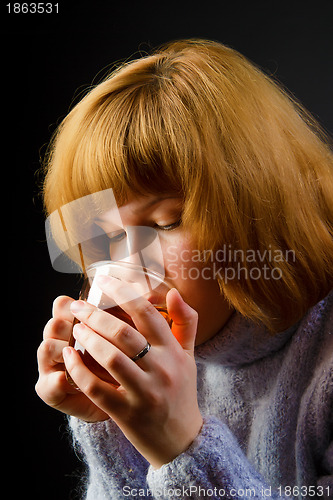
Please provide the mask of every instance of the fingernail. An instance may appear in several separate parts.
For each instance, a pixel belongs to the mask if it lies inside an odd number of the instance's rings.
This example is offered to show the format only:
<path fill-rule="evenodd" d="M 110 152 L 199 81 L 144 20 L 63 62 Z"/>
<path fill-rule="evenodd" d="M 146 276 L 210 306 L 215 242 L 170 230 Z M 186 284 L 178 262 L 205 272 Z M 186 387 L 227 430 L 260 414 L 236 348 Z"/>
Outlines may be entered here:
<path fill-rule="evenodd" d="M 81 323 L 78 323 L 74 325 L 73 330 L 73 335 L 75 339 L 80 335 L 80 333 L 84 331 L 85 329 L 85 325 Z"/>
<path fill-rule="evenodd" d="M 87 303 L 81 300 L 77 300 L 79 301 L 74 301 L 70 306 L 70 308 L 73 313 L 77 313 L 81 311 L 85 308 L 86 304 Z"/>
<path fill-rule="evenodd" d="M 168 293 L 170 292 L 175 293 L 177 294 L 180 299 L 184 302 L 184 301 L 180 293 L 177 288 L 171 288 Z"/>
<path fill-rule="evenodd" d="M 72 352 L 72 349 L 69 347 L 65 347 L 63 350 L 63 357 L 66 359 L 70 358 L 68 357 L 71 356 Z"/>

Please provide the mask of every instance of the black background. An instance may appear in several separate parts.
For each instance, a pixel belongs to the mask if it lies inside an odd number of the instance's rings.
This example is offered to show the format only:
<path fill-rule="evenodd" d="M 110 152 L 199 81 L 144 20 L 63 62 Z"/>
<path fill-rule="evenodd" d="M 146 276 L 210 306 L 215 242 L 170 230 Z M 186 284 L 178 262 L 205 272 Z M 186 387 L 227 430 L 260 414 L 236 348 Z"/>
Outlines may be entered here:
<path fill-rule="evenodd" d="M 137 56 L 164 42 L 179 38 L 198 37 L 218 40 L 240 51 L 282 82 L 316 117 L 329 132 L 333 130 L 332 104 L 333 4 L 332 0 L 304 1 L 231 1 L 219 0 L 200 2 L 81 1 L 59 0 L 59 14 L 9 14 L 4 0 L 1 7 L 2 29 L 2 114 L 5 133 L 2 184 L 5 220 L 2 242 L 8 252 L 3 262 L 9 280 L 7 285 L 9 300 L 3 314 L 3 355 L 4 359 L 3 392 L 3 445 L 8 440 L 7 465 L 15 477 L 8 486 L 10 497 L 21 498 L 26 495 L 35 499 L 62 500 L 80 498 L 75 489 L 81 465 L 70 446 L 64 416 L 47 407 L 35 394 L 34 387 L 37 377 L 36 350 L 41 340 L 43 327 L 50 316 L 52 301 L 59 294 L 78 295 L 78 277 L 58 273 L 52 269 L 46 248 L 42 207 L 39 194 L 40 162 L 52 133 L 71 105 L 90 84 L 98 82 L 114 62 Z M 6 334 L 9 320 L 11 335 Z"/>

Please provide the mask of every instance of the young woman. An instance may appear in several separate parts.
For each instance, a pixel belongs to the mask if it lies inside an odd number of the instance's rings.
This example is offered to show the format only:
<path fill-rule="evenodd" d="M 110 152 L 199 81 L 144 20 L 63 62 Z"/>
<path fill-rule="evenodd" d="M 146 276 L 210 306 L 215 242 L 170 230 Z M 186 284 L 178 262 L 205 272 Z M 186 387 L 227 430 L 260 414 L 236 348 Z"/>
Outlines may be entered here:
<path fill-rule="evenodd" d="M 40 376 L 35 390 L 46 403 L 71 416 L 69 420 L 75 441 L 87 463 L 86 494 L 88 499 L 136 497 L 173 498 L 312 498 L 332 498 L 333 492 L 332 419 L 333 383 L 332 287 L 333 265 L 333 198 L 332 155 L 325 134 L 307 112 L 271 79 L 236 51 L 213 41 L 187 40 L 168 44 L 151 55 L 122 65 L 80 101 L 62 122 L 49 150 L 44 195 L 48 214 L 77 199 L 112 188 L 124 227 L 152 226 L 158 233 L 163 253 L 166 278 L 173 286 L 167 297 L 168 312 L 173 320 L 172 329 L 146 299 L 139 297 L 123 306 L 136 328 L 84 302 L 67 297 L 57 298 L 38 353 Z M 108 384 L 87 368 L 76 351 L 67 346 L 74 316 L 79 322 L 73 334 L 97 362 L 107 370 L 119 385 Z M 118 303 L 130 285 L 116 285 L 111 278 L 98 283 Z M 99 215 L 98 226 L 108 235 L 113 222 L 109 212 Z M 65 366 L 80 390 L 76 390 L 66 381 Z M 144 356 L 137 360 L 135 356 L 144 349 Z"/>

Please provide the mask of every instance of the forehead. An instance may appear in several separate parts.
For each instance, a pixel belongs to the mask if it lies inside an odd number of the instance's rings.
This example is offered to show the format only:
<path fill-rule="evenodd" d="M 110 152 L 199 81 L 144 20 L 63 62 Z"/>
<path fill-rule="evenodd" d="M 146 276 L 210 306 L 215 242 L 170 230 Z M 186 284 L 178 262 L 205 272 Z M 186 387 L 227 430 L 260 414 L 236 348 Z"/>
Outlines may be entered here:
<path fill-rule="evenodd" d="M 119 207 L 115 207 L 100 214 L 95 220 L 98 222 L 108 222 L 117 219 L 117 211 L 120 216 L 137 216 L 144 215 L 158 209 L 167 209 L 170 207 L 180 207 L 182 200 L 179 196 L 174 195 L 170 193 L 171 194 L 159 195 L 151 195 L 136 197 L 130 197 L 124 204 Z"/>

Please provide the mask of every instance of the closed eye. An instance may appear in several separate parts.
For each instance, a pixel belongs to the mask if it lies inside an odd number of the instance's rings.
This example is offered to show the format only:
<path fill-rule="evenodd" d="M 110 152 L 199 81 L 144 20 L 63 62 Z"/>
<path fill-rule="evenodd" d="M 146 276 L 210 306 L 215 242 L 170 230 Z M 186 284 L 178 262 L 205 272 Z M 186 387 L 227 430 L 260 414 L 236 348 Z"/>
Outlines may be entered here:
<path fill-rule="evenodd" d="M 113 244 L 117 243 L 121 241 L 127 237 L 127 234 L 125 230 L 121 229 L 119 229 L 119 230 L 108 233 L 106 233 L 108 238 L 109 244 Z M 181 219 L 171 224 L 165 225 L 161 225 L 155 224 L 155 229 L 159 231 L 170 231 L 177 228 L 181 225 Z"/>
<path fill-rule="evenodd" d="M 157 230 L 166 231 L 170 231 L 177 228 L 181 225 L 181 219 L 180 219 L 174 223 L 167 225 L 160 225 L 156 224 L 155 227 Z"/>
<path fill-rule="evenodd" d="M 119 242 L 125 238 L 127 237 L 126 231 L 122 230 L 118 230 L 120 231 L 117 231 L 110 233 L 107 234 L 109 241 L 109 243 L 115 243 Z"/>

